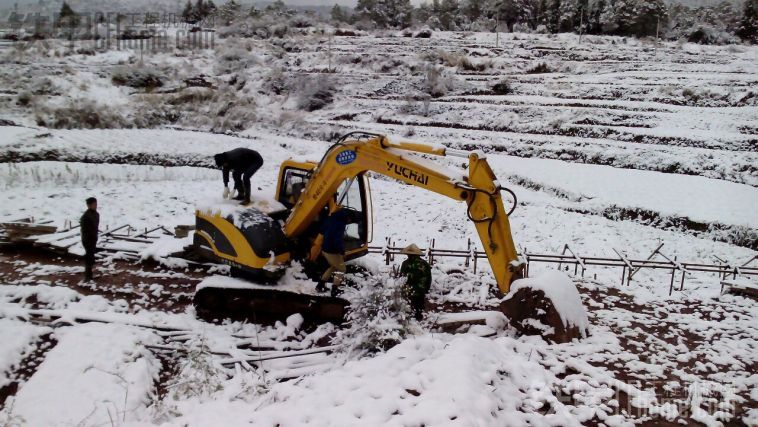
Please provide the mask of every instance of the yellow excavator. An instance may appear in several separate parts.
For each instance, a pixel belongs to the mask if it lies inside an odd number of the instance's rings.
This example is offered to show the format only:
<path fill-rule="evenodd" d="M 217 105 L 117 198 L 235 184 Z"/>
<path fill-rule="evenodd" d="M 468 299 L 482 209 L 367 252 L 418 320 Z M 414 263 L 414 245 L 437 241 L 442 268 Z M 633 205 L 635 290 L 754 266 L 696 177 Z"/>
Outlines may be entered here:
<path fill-rule="evenodd" d="M 233 273 L 261 282 L 275 282 L 283 267 L 293 260 L 303 260 L 307 258 L 322 221 L 334 205 L 338 204 L 349 211 L 351 220 L 345 234 L 346 261 L 368 254 L 368 245 L 372 238 L 372 206 L 368 173 L 383 175 L 465 203 L 465 215 L 474 223 L 500 291 L 504 294 L 508 293 L 512 280 L 521 277 L 524 264 L 517 254 L 501 192 L 508 191 L 500 186 L 483 153 L 405 141 L 393 141 L 382 135 L 363 132 L 352 132 L 342 137 L 328 149 L 319 162 L 288 160 L 280 166 L 275 201 L 267 205 L 268 209 L 250 207 L 230 213 L 211 209 L 197 209 L 194 251 L 207 258 L 230 265 Z M 198 314 L 205 318 L 248 317 L 252 313 L 257 320 L 282 317 L 297 312 L 317 320 L 340 321 L 347 303 L 341 299 L 310 293 L 286 291 L 277 292 L 276 284 L 245 287 L 206 286 L 197 290 L 194 301 Z M 452 156 L 468 159 L 468 173 L 453 171 L 431 161 L 432 156 Z"/>

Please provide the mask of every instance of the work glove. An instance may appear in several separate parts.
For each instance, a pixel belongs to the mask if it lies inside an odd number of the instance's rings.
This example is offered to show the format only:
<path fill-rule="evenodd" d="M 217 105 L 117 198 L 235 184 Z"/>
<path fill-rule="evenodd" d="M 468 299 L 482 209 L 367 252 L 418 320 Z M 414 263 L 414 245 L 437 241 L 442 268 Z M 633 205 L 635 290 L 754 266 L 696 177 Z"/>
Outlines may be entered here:
<path fill-rule="evenodd" d="M 225 199 L 229 199 L 230 195 L 230 191 L 228 187 L 225 187 L 223 191 L 223 198 Z"/>

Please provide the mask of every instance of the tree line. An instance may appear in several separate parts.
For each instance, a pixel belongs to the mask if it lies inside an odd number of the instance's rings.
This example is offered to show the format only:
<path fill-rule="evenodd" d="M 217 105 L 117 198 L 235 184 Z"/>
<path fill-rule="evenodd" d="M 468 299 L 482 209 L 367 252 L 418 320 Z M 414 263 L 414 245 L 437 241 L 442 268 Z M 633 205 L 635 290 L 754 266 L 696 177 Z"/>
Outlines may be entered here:
<path fill-rule="evenodd" d="M 548 33 L 571 32 L 585 34 L 600 34 L 643 37 L 652 36 L 675 40 L 682 39 L 699 43 L 730 43 L 742 41 L 758 44 L 758 0 L 745 0 L 740 7 L 727 0 L 712 6 L 691 7 L 678 3 L 668 5 L 662 0 L 431 0 L 414 7 L 409 0 L 358 0 L 355 9 L 334 4 L 329 19 L 336 25 L 349 24 L 359 29 L 428 27 L 433 30 L 452 31 L 514 31 Z M 238 0 L 228 0 L 218 8 L 212 0 L 187 0 L 181 14 L 183 22 L 196 24 L 212 19 L 222 26 L 237 20 L 265 16 L 293 19 L 299 14 L 279 0 L 261 9 L 254 7 L 243 8 Z M 76 14 L 64 1 L 59 18 L 76 21 Z"/>
<path fill-rule="evenodd" d="M 367 28 L 404 28 L 416 25 L 427 26 L 433 30 L 514 31 L 533 31 L 547 33 L 573 32 L 587 34 L 602 34 L 643 37 L 656 35 L 674 39 L 684 38 L 694 42 L 713 43 L 736 41 L 736 36 L 747 42 L 758 43 L 758 0 L 745 0 L 742 6 L 734 6 L 732 2 L 725 0 L 714 6 L 704 6 L 693 8 L 677 3 L 669 6 L 664 0 L 431 0 L 414 7 L 409 0 L 358 0 L 357 6 L 353 10 L 337 5 L 332 8 L 331 17 L 333 21 L 348 23 Z"/>

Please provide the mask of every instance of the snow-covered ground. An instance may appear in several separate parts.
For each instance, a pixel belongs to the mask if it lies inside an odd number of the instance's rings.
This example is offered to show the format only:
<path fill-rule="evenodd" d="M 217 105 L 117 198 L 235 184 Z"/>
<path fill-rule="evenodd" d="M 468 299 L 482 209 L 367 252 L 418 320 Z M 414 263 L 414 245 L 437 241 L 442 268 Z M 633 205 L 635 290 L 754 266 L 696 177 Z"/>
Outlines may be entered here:
<path fill-rule="evenodd" d="M 180 88 L 180 79 L 203 73 L 222 85 L 234 75 L 250 83 L 244 93 L 256 120 L 228 134 L 208 132 L 217 111 L 183 109 L 179 128 L 158 123 L 151 129 L 54 129 L 37 124 L 35 114 L 72 102 L 95 101 L 129 121 L 171 94 L 147 94 L 111 84 L 109 71 L 134 59 L 129 51 L 81 55 L 7 54 L 0 77 L 9 89 L 0 96 L 0 117 L 23 126 L 0 126 L 0 220 L 36 217 L 60 226 L 79 220 L 86 196 L 98 197 L 103 230 L 128 223 L 137 228 L 194 224 L 194 209 L 222 196 L 220 172 L 210 169 L 213 154 L 243 145 L 261 152 L 265 164 L 252 181 L 262 196 L 273 194 L 280 162 L 288 158 L 320 159 L 331 136 L 349 130 L 368 130 L 456 148 L 483 150 L 501 183 L 514 191 L 520 201 L 510 220 L 517 245 L 530 252 L 560 253 L 566 243 L 579 255 L 615 257 L 614 248 L 641 260 L 662 242 L 665 255 L 683 261 L 715 263 L 717 257 L 738 264 L 757 256 L 758 157 L 756 153 L 758 49 L 665 44 L 657 50 L 636 40 L 590 37 L 580 46 L 574 36 L 505 35 L 496 49 L 490 33 L 435 33 L 431 40 L 383 36 L 337 37 L 328 49 L 337 70 L 325 74 L 325 40 L 316 35 L 291 39 L 288 50 L 252 40 L 247 65 L 228 72 L 224 43 L 214 51 L 193 52 L 191 58 L 165 53 L 146 55 L 146 63 L 178 70 L 167 86 Z M 619 269 L 589 268 L 585 279 L 576 278 L 591 322 L 587 339 L 553 345 L 492 321 L 453 333 L 440 331 L 443 313 L 431 313 L 396 347 L 368 358 L 330 350 L 278 360 L 284 351 L 319 351 L 334 334 L 334 325 L 303 331 L 297 318 L 271 326 L 204 323 L 196 319 L 187 299 L 202 276 L 219 272 L 161 267 L 156 271 L 112 258 L 100 268 L 105 282 L 89 289 L 76 283 L 82 267 L 52 257 L 30 261 L 23 252 L 0 254 L 0 387 L 20 382 L 18 392 L 4 394 L 0 423 L 27 425 L 468 425 L 487 426 L 689 423 L 758 425 L 755 324 L 758 313 L 753 299 L 721 294 L 716 275 L 694 273 L 669 297 L 669 273 L 641 270 L 628 286 L 619 286 Z M 463 249 L 477 235 L 461 204 L 379 176 L 371 176 L 375 245 L 435 242 L 440 248 Z M 496 285 L 484 264 L 475 274 L 456 260 L 437 259 L 430 301 L 440 309 L 453 303 L 470 308 L 475 319 L 497 302 L 488 291 Z M 278 71 L 288 76 L 327 75 L 337 87 L 334 102 L 310 114 L 296 109 L 297 94 L 277 96 L 265 90 Z M 423 101 L 424 67 L 431 62 L 452 80 L 445 95 Z M 37 327 L 28 321 L 32 309 L 48 310 L 62 321 Z M 35 93 L 38 111 L 18 105 L 15 98 L 26 90 Z M 390 269 L 377 254 L 360 261 L 383 274 Z M 507 79 L 513 92 L 505 96 L 491 93 L 492 84 Z M 462 57 L 487 65 L 478 71 L 454 64 Z M 460 159 L 445 158 L 438 163 L 463 174 Z M 30 370 L 26 359 L 42 346 L 41 363 Z M 39 73 L 62 65 L 66 67 L 45 83 Z M 551 72 L 534 74 L 525 71 L 544 62 Z M 532 275 L 552 267 L 531 265 Z M 248 364 L 219 361 L 265 359 Z M 78 318 L 112 323 L 73 323 Z M 142 255 L 154 256 L 171 244 Z"/>

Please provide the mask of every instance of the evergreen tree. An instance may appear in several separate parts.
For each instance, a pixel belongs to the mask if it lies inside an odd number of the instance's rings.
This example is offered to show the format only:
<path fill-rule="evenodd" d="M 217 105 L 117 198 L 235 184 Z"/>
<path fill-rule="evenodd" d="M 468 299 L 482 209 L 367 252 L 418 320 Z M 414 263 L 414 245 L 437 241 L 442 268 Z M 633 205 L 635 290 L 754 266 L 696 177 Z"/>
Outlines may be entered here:
<path fill-rule="evenodd" d="M 533 24 L 536 18 L 536 7 L 532 0 L 495 0 L 487 5 L 487 16 L 501 23 L 505 23 L 511 32 L 515 23 L 526 23 Z"/>
<path fill-rule="evenodd" d="M 571 32 L 576 29 L 575 22 L 578 22 L 579 12 L 576 0 L 565 0 L 561 2 L 558 12 L 559 13 L 558 24 L 558 32 Z"/>
<path fill-rule="evenodd" d="M 484 4 L 484 0 L 463 0 L 459 6 L 461 15 L 466 18 L 470 22 L 474 22 L 480 18 L 483 14 Z"/>
<path fill-rule="evenodd" d="M 345 13 L 342 8 L 342 7 L 335 3 L 331 10 L 331 18 L 333 22 L 338 23 L 345 22 L 347 21 L 347 17 Z"/>
<path fill-rule="evenodd" d="M 663 0 L 638 0 L 635 10 L 636 16 L 633 31 L 635 36 L 654 36 L 659 29 L 665 28 L 667 24 L 668 14 L 667 8 Z"/>
<path fill-rule="evenodd" d="M 79 25 L 80 19 L 79 15 L 75 13 L 65 0 L 62 4 L 61 9 L 59 13 L 59 25 L 65 27 L 75 27 Z"/>
<path fill-rule="evenodd" d="M 549 27 L 548 18 L 548 0 L 539 0 L 537 11 L 536 20 L 536 25 L 542 25 L 547 28 Z"/>
<path fill-rule="evenodd" d="M 601 16 L 603 28 L 603 32 L 618 35 L 629 35 L 633 34 L 633 30 L 637 19 L 636 4 L 636 0 L 611 0 L 606 6 Z"/>
<path fill-rule="evenodd" d="M 444 30 L 457 30 L 457 25 L 456 23 L 459 11 L 459 5 L 457 0 L 442 0 L 439 5 L 439 11 L 438 18 Z"/>
<path fill-rule="evenodd" d="M 736 34 L 741 38 L 752 43 L 758 43 L 758 0 L 745 0 L 745 3 L 743 7 L 743 14 L 741 22 Z"/>
<path fill-rule="evenodd" d="M 213 1 L 214 0 L 207 0 L 204 5 L 204 12 L 203 17 L 206 18 L 212 15 L 217 11 L 217 7 Z"/>
<path fill-rule="evenodd" d="M 196 3 L 193 9 L 193 18 L 194 22 L 198 22 L 202 20 L 204 16 L 205 5 L 203 1 L 204 0 L 196 0 Z"/>
<path fill-rule="evenodd" d="M 411 22 L 413 10 L 409 0 L 359 0 L 355 9 L 359 16 L 367 18 L 374 22 L 378 26 L 384 28 L 390 27 L 395 28 L 403 28 L 409 26 Z"/>
<path fill-rule="evenodd" d="M 601 15 L 606 5 L 606 0 L 596 0 L 589 6 L 589 10 L 586 15 L 587 21 L 587 32 L 593 34 L 598 34 L 602 33 Z"/>
<path fill-rule="evenodd" d="M 194 10 L 190 0 L 187 0 L 187 2 L 183 10 L 181 15 L 184 23 L 193 23 L 194 15 Z"/>
<path fill-rule="evenodd" d="M 285 3 L 281 0 L 276 0 L 276 1 L 268 5 L 264 8 L 264 12 L 269 14 L 276 15 L 284 15 L 289 13 L 288 9 Z"/>
<path fill-rule="evenodd" d="M 428 21 L 432 14 L 430 7 L 427 2 L 422 3 L 414 10 L 413 15 L 414 20 L 419 23 L 425 23 Z"/>
<path fill-rule="evenodd" d="M 217 10 L 216 16 L 220 19 L 222 24 L 229 25 L 242 15 L 241 11 L 242 7 L 240 3 L 235 0 L 229 0 Z"/>
<path fill-rule="evenodd" d="M 560 29 L 561 15 L 562 6 L 561 8 L 561 0 L 550 0 L 547 10 L 546 15 L 548 29 L 553 33 L 557 33 Z"/>
<path fill-rule="evenodd" d="M 589 0 L 577 0 L 573 22 L 573 27 L 576 32 L 586 33 L 587 23 L 587 17 L 589 13 Z"/>

